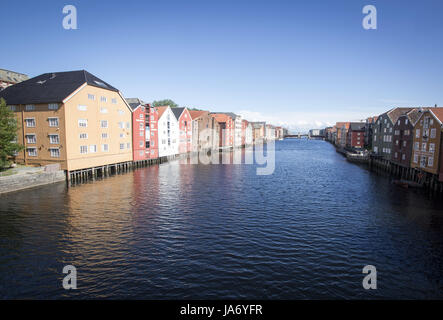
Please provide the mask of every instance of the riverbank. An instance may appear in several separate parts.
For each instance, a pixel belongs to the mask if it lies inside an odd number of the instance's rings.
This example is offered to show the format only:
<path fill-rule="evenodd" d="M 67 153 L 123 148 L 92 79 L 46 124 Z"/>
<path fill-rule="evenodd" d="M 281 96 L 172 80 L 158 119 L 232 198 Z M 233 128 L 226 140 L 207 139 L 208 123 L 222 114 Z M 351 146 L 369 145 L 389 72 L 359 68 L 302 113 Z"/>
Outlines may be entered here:
<path fill-rule="evenodd" d="M 22 167 L 18 170 L 9 174 L 11 175 L 0 176 L 0 194 L 3 194 L 26 189 L 54 183 L 61 182 L 66 180 L 66 176 L 64 170 L 59 170 L 59 166 L 55 166 L 51 166 L 39 167 Z"/>

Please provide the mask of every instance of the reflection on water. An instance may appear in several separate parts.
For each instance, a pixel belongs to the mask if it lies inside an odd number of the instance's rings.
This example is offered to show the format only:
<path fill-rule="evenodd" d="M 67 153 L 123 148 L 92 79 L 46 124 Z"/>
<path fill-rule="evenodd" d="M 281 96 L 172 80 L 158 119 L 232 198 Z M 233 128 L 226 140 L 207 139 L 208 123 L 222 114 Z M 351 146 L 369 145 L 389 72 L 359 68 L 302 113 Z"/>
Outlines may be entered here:
<path fill-rule="evenodd" d="M 392 185 L 388 179 L 347 162 L 323 141 L 287 140 L 276 143 L 276 165 L 274 175 L 257 177 L 255 165 L 185 165 L 175 161 L 67 189 L 63 183 L 0 196 L 0 297 L 5 298 L 228 298 L 268 298 L 272 299 L 325 298 L 443 298 L 443 216 L 441 200 Z M 362 288 L 362 267 L 368 264 L 376 265 L 378 273 L 378 290 L 369 292 Z M 63 266 L 69 264 L 76 266 L 78 274 L 78 291 L 66 291 L 62 288 Z"/>

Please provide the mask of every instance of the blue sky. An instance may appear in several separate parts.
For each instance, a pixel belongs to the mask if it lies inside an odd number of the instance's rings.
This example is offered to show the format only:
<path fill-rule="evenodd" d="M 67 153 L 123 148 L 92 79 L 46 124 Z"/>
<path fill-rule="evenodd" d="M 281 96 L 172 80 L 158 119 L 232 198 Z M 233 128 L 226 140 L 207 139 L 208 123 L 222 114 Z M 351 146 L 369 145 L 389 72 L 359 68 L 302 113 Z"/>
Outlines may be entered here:
<path fill-rule="evenodd" d="M 356 120 L 379 114 L 394 106 L 424 106 L 443 105 L 443 0 L 404 1 L 394 0 L 372 1 L 349 0 L 297 1 L 90 1 L 10 1 L 2 5 L 2 16 L 0 20 L 3 47 L 0 54 L 0 67 L 35 76 L 45 72 L 85 69 L 120 89 L 126 97 L 139 97 L 147 101 L 170 98 L 182 106 L 196 107 L 240 113 L 250 120 L 267 120 L 276 124 L 285 124 L 295 130 L 324 126 L 337 121 Z M 62 8 L 67 4 L 75 5 L 78 12 L 78 30 L 64 30 Z M 367 4 L 376 5 L 378 30 L 366 30 L 362 28 L 363 8 Z"/>

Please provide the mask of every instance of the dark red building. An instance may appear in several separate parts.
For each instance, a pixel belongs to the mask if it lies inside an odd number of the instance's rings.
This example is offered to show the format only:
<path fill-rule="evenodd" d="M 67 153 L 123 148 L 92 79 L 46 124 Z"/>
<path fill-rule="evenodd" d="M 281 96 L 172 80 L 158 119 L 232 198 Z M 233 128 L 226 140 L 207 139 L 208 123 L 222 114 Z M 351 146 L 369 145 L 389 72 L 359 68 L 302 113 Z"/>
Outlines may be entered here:
<path fill-rule="evenodd" d="M 349 126 L 349 129 L 347 133 L 346 142 L 346 147 L 349 149 L 362 149 L 364 146 L 365 141 L 364 136 L 365 138 L 365 123 L 361 122 L 351 122 Z"/>

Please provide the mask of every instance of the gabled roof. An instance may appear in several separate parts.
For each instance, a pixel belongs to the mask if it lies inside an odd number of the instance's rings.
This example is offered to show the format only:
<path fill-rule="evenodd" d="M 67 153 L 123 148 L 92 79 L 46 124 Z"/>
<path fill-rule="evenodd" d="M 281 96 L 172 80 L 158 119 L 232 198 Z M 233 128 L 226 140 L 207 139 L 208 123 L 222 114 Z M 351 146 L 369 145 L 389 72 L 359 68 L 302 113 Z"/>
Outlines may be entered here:
<path fill-rule="evenodd" d="M 436 118 L 443 124 L 443 108 L 439 107 L 435 107 L 433 108 L 429 108 L 429 111 L 433 113 Z"/>
<path fill-rule="evenodd" d="M 25 74 L 20 73 L 13 71 L 2 69 L 0 69 L 0 81 L 3 81 L 11 83 L 18 83 L 26 80 L 30 78 Z"/>
<path fill-rule="evenodd" d="M 223 123 L 223 122 L 227 122 L 231 117 L 225 114 L 221 113 L 210 113 L 211 116 L 215 118 L 218 122 Z"/>
<path fill-rule="evenodd" d="M 125 99 L 129 106 L 131 107 L 132 111 L 133 111 L 139 107 L 139 106 L 146 105 L 146 103 L 142 100 L 138 98 L 127 98 Z"/>
<path fill-rule="evenodd" d="M 176 108 L 171 108 L 171 110 L 174 114 L 177 120 L 179 120 L 179 119 L 181 115 L 184 111 L 187 108 L 183 107 L 174 107 Z"/>
<path fill-rule="evenodd" d="M 7 88 L 0 92 L 0 97 L 3 97 L 10 105 L 19 104 L 57 103 L 61 102 L 81 86 L 85 83 L 89 85 L 117 92 L 119 92 L 117 89 L 83 69 L 78 71 L 46 73 L 22 82 L 16 84 Z"/>
<path fill-rule="evenodd" d="M 209 113 L 209 111 L 197 110 L 189 110 L 190 115 L 192 120 L 194 120 L 202 116 L 203 114 L 208 113 Z"/>
<path fill-rule="evenodd" d="M 169 108 L 171 107 L 168 106 L 158 106 L 160 107 L 156 107 L 156 108 L 158 112 L 158 118 L 160 119 L 164 112 Z"/>
<path fill-rule="evenodd" d="M 400 116 L 405 114 L 414 108 L 393 108 L 388 111 L 380 115 L 379 117 L 383 115 L 387 115 L 387 116 L 393 124 L 395 124 Z"/>
<path fill-rule="evenodd" d="M 257 129 L 261 129 L 260 128 L 265 126 L 266 124 L 266 122 L 249 122 L 252 124 L 253 128 Z"/>

